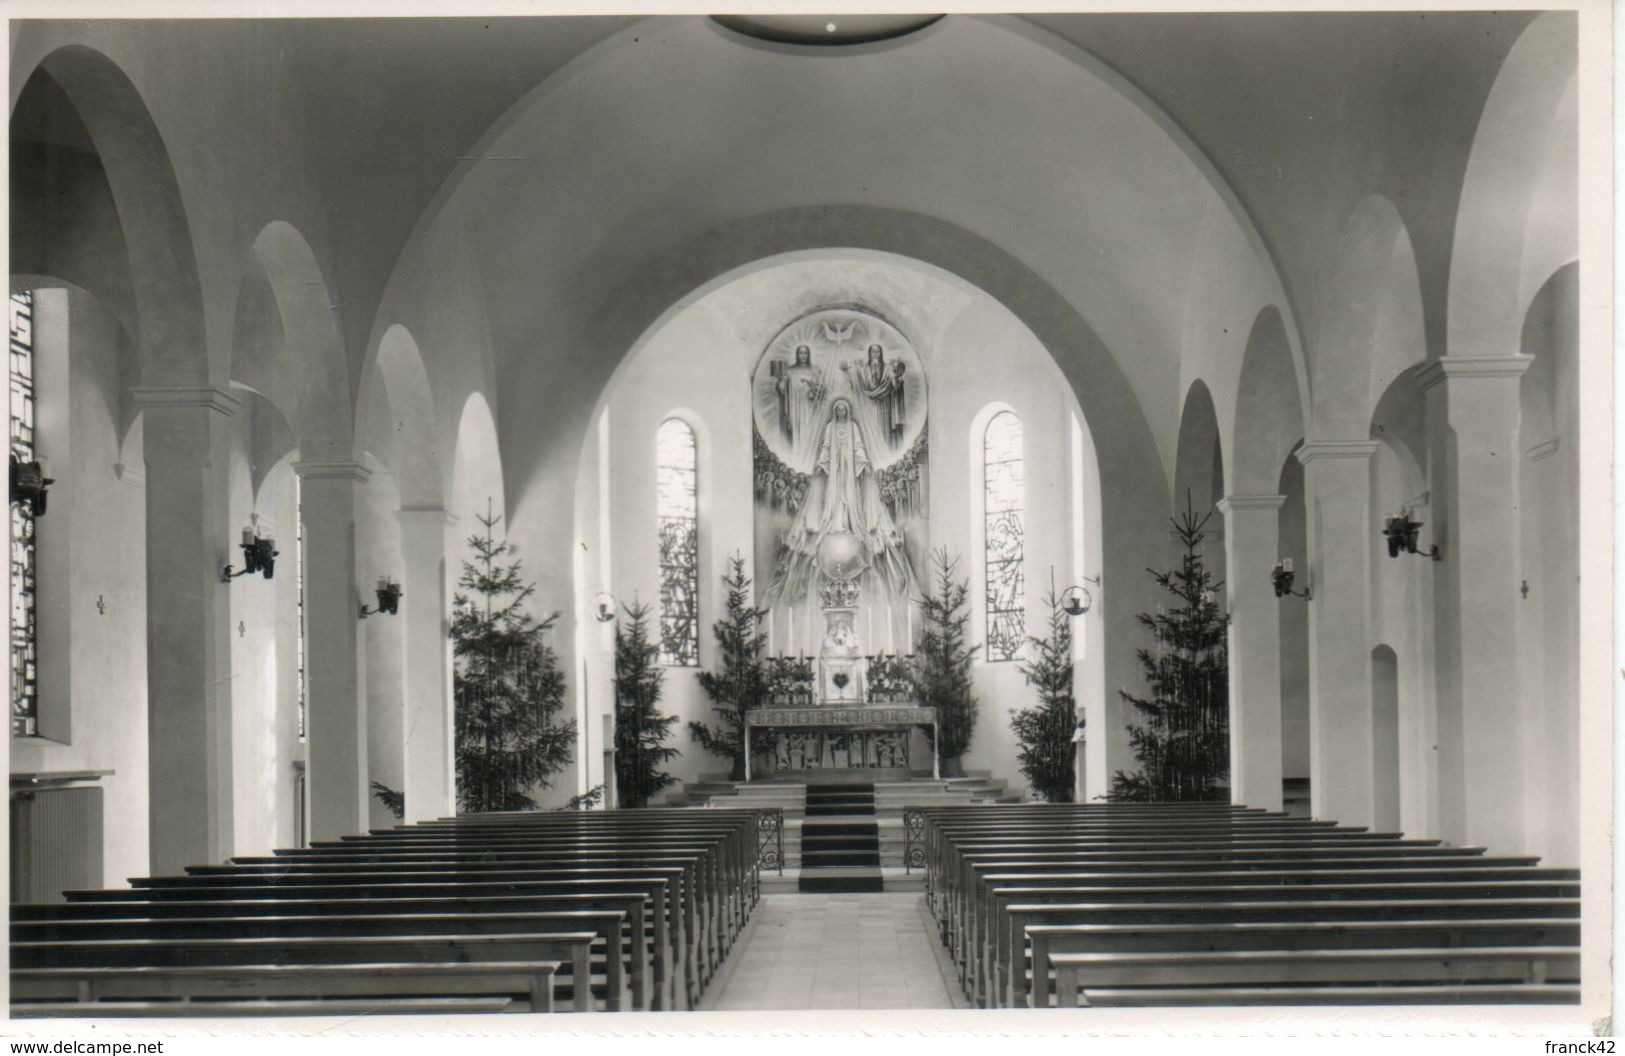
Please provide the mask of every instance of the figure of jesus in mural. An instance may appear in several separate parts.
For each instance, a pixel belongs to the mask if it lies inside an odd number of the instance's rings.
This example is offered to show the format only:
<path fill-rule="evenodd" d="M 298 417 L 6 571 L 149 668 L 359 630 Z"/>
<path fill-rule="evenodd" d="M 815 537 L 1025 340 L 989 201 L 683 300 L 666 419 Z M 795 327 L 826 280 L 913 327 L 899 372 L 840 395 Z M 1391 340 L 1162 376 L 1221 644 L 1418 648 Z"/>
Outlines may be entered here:
<path fill-rule="evenodd" d="M 770 602 L 784 596 L 793 600 L 803 596 L 817 572 L 816 559 L 822 540 L 831 533 L 848 532 L 854 536 L 868 568 L 892 594 L 906 598 L 912 593 L 912 573 L 904 551 L 904 541 L 881 497 L 867 441 L 846 397 L 834 399 L 821 437 L 806 497 L 784 538 L 784 556 L 778 563 L 769 593 Z"/>
<path fill-rule="evenodd" d="M 887 437 L 894 449 L 901 447 L 906 427 L 905 397 L 906 393 L 903 377 L 905 366 L 903 360 L 894 360 L 889 369 L 885 361 L 883 347 L 879 344 L 872 344 L 867 348 L 868 361 L 862 365 L 843 363 L 841 370 L 854 373 L 853 381 L 864 396 L 874 401 L 887 431 Z"/>
<path fill-rule="evenodd" d="M 804 343 L 795 347 L 794 360 L 785 370 L 784 382 L 789 403 L 788 424 L 789 441 L 794 449 L 803 449 L 810 442 L 822 405 L 824 393 L 818 370 L 812 363 L 810 347 Z"/>

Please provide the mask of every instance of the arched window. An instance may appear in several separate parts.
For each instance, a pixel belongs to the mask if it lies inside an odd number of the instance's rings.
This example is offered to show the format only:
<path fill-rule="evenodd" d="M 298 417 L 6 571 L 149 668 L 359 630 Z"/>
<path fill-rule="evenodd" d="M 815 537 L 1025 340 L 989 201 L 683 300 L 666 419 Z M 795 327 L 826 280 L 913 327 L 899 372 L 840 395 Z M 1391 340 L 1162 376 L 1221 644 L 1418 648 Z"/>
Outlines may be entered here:
<path fill-rule="evenodd" d="M 14 737 L 39 735 L 36 585 L 35 515 L 29 503 L 13 501 L 10 506 L 12 729 Z M 9 437 L 11 457 L 20 462 L 36 461 L 33 343 L 33 296 L 31 290 L 11 294 L 9 303 L 10 391 Z"/>
<path fill-rule="evenodd" d="M 672 666 L 698 667 L 699 661 L 697 469 L 697 442 L 692 428 L 680 419 L 672 418 L 661 424 L 657 436 L 657 506 L 660 577 L 660 643 L 661 663 Z"/>
<path fill-rule="evenodd" d="M 1008 410 L 997 412 L 987 424 L 983 444 L 983 532 L 987 642 L 987 658 L 993 662 L 1016 660 L 1025 639 L 1023 437 L 1021 419 Z"/>

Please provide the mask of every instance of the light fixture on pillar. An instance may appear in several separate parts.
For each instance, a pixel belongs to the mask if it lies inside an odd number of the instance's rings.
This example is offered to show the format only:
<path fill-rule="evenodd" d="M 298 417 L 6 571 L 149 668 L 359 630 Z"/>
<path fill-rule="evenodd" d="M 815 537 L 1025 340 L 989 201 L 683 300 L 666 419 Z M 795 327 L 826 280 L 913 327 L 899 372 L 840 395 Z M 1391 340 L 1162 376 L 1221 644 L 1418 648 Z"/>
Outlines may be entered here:
<path fill-rule="evenodd" d="M 243 529 L 240 545 L 244 555 L 244 569 L 234 572 L 231 565 L 227 565 L 222 568 L 222 581 L 229 583 L 234 577 L 260 572 L 267 581 L 273 577 L 274 560 L 279 554 L 274 545 L 274 539 L 257 537 L 254 527 L 248 526 Z"/>
<path fill-rule="evenodd" d="M 378 579 L 375 591 L 379 605 L 375 610 L 363 604 L 360 609 L 359 618 L 364 619 L 373 614 L 381 614 L 396 615 L 399 609 L 399 600 L 403 593 L 400 584 L 387 576 L 383 576 Z"/>
<path fill-rule="evenodd" d="M 1313 600 L 1312 587 L 1307 585 L 1303 591 L 1296 591 L 1292 589 L 1295 576 L 1292 558 L 1287 558 L 1279 560 L 1272 572 L 1272 581 L 1276 598 L 1283 598 L 1289 596 L 1301 597 L 1305 600 Z"/>
<path fill-rule="evenodd" d="M 1092 608 L 1093 600 L 1091 592 L 1085 586 L 1076 585 L 1066 588 L 1059 597 L 1062 610 L 1072 617 L 1078 617 L 1086 614 Z M 1093 584 L 1098 588 L 1101 584 L 1100 577 L 1084 577 L 1084 582 Z"/>
<path fill-rule="evenodd" d="M 1399 514 L 1386 518 L 1383 534 L 1387 541 L 1390 558 L 1397 558 L 1404 554 L 1418 555 L 1430 558 L 1435 561 L 1441 560 L 1438 545 L 1431 545 L 1424 551 L 1418 547 L 1418 533 L 1423 522 L 1412 520 L 1409 508 L 1402 507 Z"/>
<path fill-rule="evenodd" d="M 616 619 L 616 605 L 615 600 L 608 592 L 600 591 L 595 597 L 593 603 L 593 614 L 596 621 L 602 623 L 607 623 Z"/>
<path fill-rule="evenodd" d="M 10 491 L 12 502 L 27 502 L 34 516 L 38 517 L 45 515 L 48 489 L 56 480 L 43 476 L 43 467 L 40 461 L 21 461 L 13 454 L 10 461 Z"/>

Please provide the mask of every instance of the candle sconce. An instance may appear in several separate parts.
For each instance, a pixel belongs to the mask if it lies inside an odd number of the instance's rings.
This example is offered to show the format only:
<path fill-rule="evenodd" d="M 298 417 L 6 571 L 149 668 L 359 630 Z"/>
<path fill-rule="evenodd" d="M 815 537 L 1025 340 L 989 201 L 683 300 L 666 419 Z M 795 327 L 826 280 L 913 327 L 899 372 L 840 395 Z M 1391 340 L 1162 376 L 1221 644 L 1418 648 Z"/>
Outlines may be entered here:
<path fill-rule="evenodd" d="M 1438 545 L 1430 545 L 1426 551 L 1420 549 L 1418 545 L 1418 532 L 1423 523 L 1412 519 L 1408 508 L 1402 508 L 1399 514 L 1387 517 L 1382 534 L 1386 538 L 1390 558 L 1399 558 L 1403 553 L 1427 557 L 1435 561 L 1441 560 Z"/>
<path fill-rule="evenodd" d="M 1295 577 L 1292 558 L 1279 560 L 1272 572 L 1272 582 L 1276 598 L 1291 596 L 1299 597 L 1307 601 L 1313 600 L 1312 587 L 1307 583 L 1303 591 L 1292 590 Z"/>
<path fill-rule="evenodd" d="M 385 576 L 379 578 L 375 592 L 378 600 L 378 606 L 375 610 L 363 604 L 360 608 L 359 618 L 364 620 L 373 614 L 396 615 L 399 609 L 399 600 L 403 594 L 400 584 L 389 577 Z"/>
<path fill-rule="evenodd" d="M 244 556 L 244 567 L 239 571 L 234 571 L 230 563 L 222 567 L 222 582 L 229 583 L 235 577 L 260 572 L 266 580 L 272 579 L 275 559 L 279 554 L 274 545 L 274 539 L 257 537 L 253 526 L 243 528 L 241 545 Z"/>

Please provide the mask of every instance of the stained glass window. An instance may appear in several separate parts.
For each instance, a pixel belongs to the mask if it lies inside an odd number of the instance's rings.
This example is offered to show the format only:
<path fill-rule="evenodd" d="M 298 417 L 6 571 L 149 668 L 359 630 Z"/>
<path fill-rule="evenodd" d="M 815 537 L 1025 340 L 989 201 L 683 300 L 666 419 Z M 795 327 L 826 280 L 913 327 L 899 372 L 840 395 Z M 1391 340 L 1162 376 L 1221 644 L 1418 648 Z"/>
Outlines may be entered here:
<path fill-rule="evenodd" d="M 12 727 L 14 736 L 38 736 L 38 659 L 37 655 L 35 515 L 30 505 L 14 501 L 10 506 L 11 543 L 10 548 Z M 20 462 L 35 461 L 35 402 L 32 328 L 33 316 L 33 292 L 12 293 L 9 304 L 10 390 L 10 454 Z"/>
<path fill-rule="evenodd" d="M 1016 659 L 1025 639 L 1024 530 L 1023 516 L 1024 486 L 1023 435 L 1020 418 L 1010 411 L 1000 411 L 989 421 L 984 436 L 984 538 L 985 594 L 987 625 L 987 655 L 990 661 L 1008 661 Z"/>
<path fill-rule="evenodd" d="M 680 419 L 667 419 L 657 433 L 657 511 L 659 538 L 660 594 L 660 639 L 661 661 L 665 665 L 698 667 L 699 661 L 697 469 L 697 443 L 692 429 Z"/>

